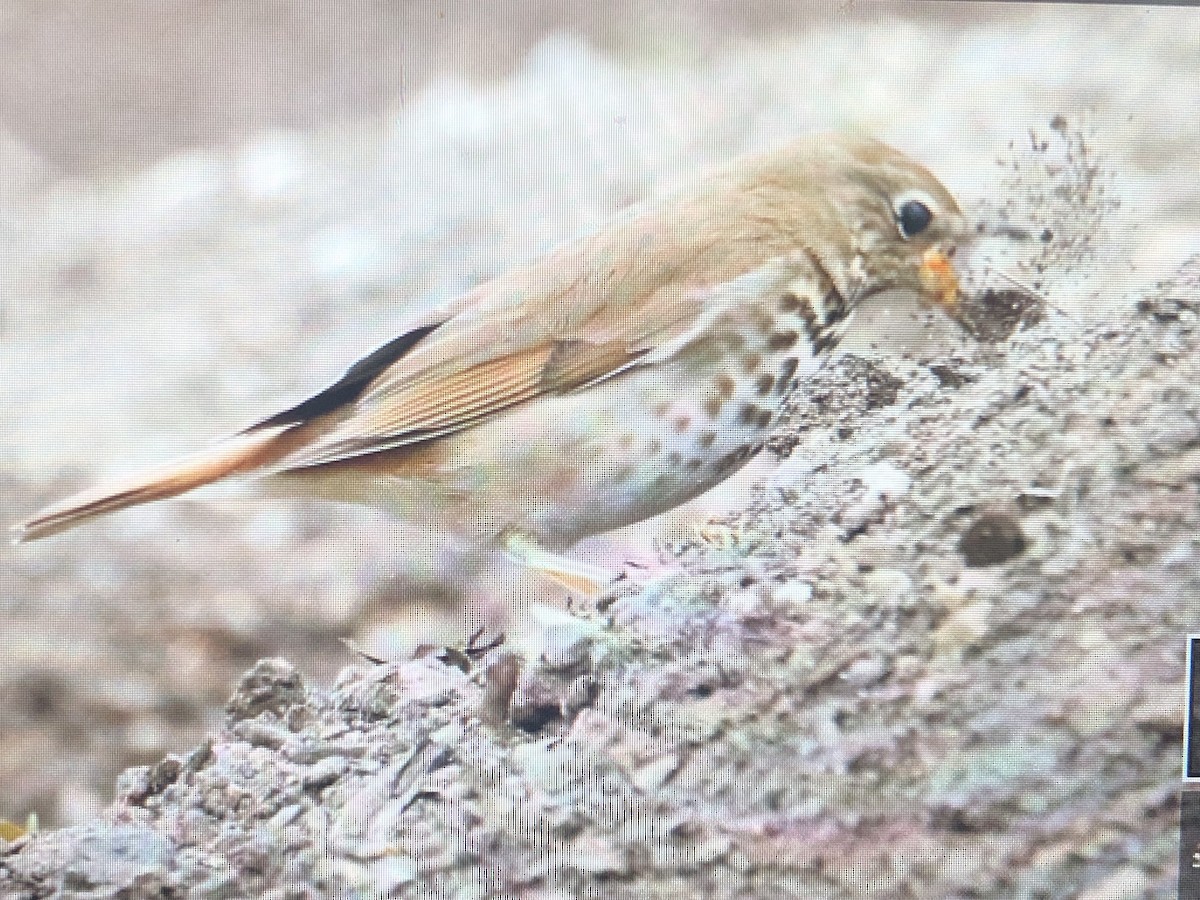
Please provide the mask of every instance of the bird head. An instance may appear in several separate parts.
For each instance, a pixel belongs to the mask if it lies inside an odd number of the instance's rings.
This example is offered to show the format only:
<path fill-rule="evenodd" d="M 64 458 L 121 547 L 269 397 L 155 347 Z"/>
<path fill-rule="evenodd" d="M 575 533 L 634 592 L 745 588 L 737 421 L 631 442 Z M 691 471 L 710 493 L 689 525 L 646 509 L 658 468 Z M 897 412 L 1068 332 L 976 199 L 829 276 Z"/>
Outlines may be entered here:
<path fill-rule="evenodd" d="M 959 281 L 952 260 L 959 245 L 968 239 L 970 230 L 953 196 L 927 169 L 897 151 L 873 141 L 851 150 L 872 163 L 862 168 L 850 167 L 859 190 L 855 217 L 850 224 L 855 253 L 864 261 L 869 281 L 876 290 L 895 288 L 912 290 L 924 301 L 956 317 L 960 299 Z"/>
<path fill-rule="evenodd" d="M 817 260 L 851 302 L 888 290 L 912 290 L 923 300 L 956 318 L 960 297 L 959 281 L 952 262 L 957 247 L 969 240 L 971 232 L 953 196 L 932 173 L 911 158 L 871 137 L 839 133 L 803 139 L 762 159 L 763 166 L 753 177 L 758 184 L 768 184 L 777 201 L 791 193 L 791 233 Z"/>

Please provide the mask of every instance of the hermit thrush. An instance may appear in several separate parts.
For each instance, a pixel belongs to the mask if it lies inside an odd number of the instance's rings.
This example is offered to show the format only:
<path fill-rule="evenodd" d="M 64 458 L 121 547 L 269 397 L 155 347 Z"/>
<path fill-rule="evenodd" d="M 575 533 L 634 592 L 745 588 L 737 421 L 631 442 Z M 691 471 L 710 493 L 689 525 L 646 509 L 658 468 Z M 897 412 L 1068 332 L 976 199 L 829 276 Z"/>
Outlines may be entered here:
<path fill-rule="evenodd" d="M 738 162 L 657 203 L 635 208 L 599 231 L 444 304 L 353 365 L 336 384 L 202 452 L 120 483 L 89 491 L 42 511 L 17 528 L 18 540 L 41 538 L 119 508 L 181 494 L 217 480 L 248 476 L 270 496 L 309 496 L 381 506 L 395 515 L 482 545 L 497 544 L 526 564 L 582 589 L 595 586 L 595 573 L 554 553 L 584 537 L 633 523 L 683 503 L 732 475 L 761 449 L 785 401 L 840 341 L 860 301 L 890 288 L 908 289 L 953 313 L 960 293 L 949 258 L 967 230 L 953 197 L 925 168 L 877 141 L 858 136 L 826 135 L 804 139 Z"/>

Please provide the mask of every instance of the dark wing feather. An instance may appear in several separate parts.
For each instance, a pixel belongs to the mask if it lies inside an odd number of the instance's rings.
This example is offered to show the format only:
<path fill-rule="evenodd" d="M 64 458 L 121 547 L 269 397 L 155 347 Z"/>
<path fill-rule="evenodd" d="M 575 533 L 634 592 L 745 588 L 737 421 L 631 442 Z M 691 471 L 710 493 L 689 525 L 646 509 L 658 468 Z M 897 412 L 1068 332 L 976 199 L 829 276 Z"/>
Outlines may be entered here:
<path fill-rule="evenodd" d="M 443 323 L 437 322 L 413 329 L 381 346 L 352 365 L 334 384 L 296 405 L 280 412 L 245 429 L 243 433 L 284 425 L 303 423 L 332 412 L 354 402 L 377 376 L 405 355 Z"/>

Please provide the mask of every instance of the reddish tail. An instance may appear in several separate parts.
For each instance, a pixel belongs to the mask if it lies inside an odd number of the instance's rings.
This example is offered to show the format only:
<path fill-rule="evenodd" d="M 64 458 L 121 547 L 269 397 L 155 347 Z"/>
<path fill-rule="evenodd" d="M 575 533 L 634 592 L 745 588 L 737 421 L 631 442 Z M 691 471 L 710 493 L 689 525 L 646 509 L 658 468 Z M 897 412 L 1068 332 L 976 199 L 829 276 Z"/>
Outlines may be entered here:
<path fill-rule="evenodd" d="M 286 451 L 285 442 L 276 440 L 293 426 L 286 425 L 239 434 L 211 448 L 188 456 L 150 471 L 104 486 L 86 491 L 46 508 L 14 529 L 15 541 L 22 542 L 43 538 L 71 528 L 93 518 L 132 506 L 172 497 L 231 476 L 249 472 L 276 460 Z"/>

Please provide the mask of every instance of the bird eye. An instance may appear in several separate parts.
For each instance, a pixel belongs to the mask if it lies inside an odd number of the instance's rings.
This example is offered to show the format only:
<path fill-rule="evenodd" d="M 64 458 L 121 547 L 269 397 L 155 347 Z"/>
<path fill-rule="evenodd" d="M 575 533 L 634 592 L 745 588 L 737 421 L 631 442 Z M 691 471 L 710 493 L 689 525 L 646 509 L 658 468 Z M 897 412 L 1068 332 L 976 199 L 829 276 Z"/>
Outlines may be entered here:
<path fill-rule="evenodd" d="M 933 215 L 928 206 L 919 200 L 908 200 L 901 204 L 896 214 L 897 223 L 902 236 L 906 239 L 910 239 L 924 231 L 932 223 Z"/>

